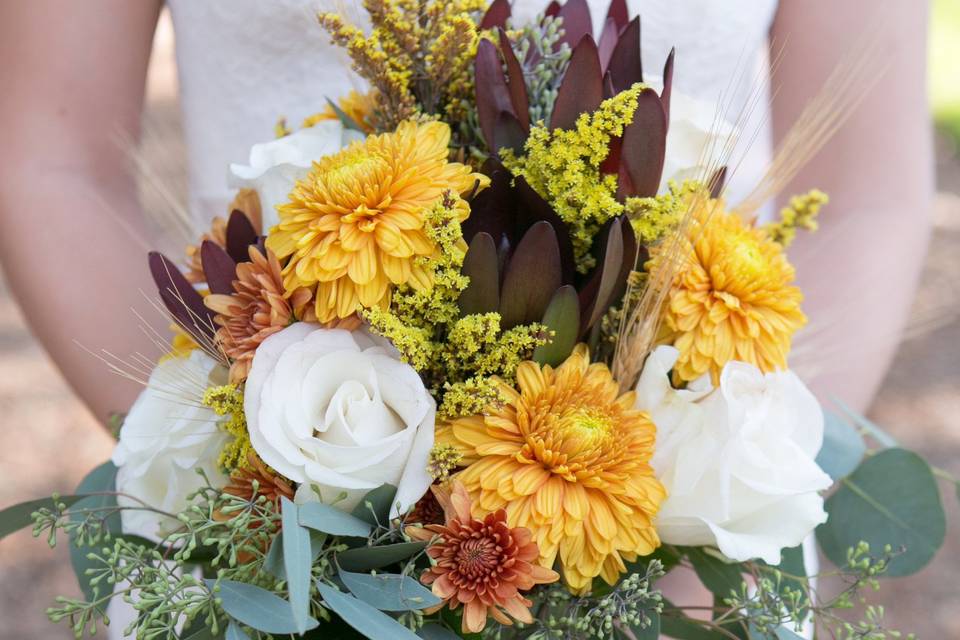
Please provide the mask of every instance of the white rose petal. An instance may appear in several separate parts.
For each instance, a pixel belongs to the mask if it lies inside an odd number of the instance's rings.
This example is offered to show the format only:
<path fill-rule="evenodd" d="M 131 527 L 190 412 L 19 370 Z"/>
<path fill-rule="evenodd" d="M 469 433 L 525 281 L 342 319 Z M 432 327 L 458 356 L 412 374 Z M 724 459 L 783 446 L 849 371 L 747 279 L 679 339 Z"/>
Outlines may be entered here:
<path fill-rule="evenodd" d="M 814 461 L 823 439 L 823 416 L 818 402 L 794 373 L 788 371 L 764 374 L 752 365 L 731 361 L 722 370 L 719 389 L 712 389 L 707 376 L 690 384 L 688 390 L 674 390 L 667 377 L 679 354 L 673 347 L 659 347 L 648 358 L 637 387 L 637 407 L 649 413 L 658 429 L 657 446 L 651 463 L 669 493 L 657 517 L 657 530 L 664 543 L 683 545 L 716 545 L 726 557 L 741 561 L 757 557 L 774 564 L 779 562 L 781 549 L 798 545 L 815 527 L 827 519 L 819 493 L 833 483 Z"/>
<path fill-rule="evenodd" d="M 222 419 L 209 409 L 198 405 L 196 394 L 187 390 L 201 385 L 205 388 L 212 375 L 222 378 L 217 384 L 226 382 L 226 370 L 201 350 L 195 350 L 186 358 L 173 358 L 158 364 L 151 375 L 148 386 L 140 395 L 126 417 L 112 459 L 118 467 L 116 483 L 117 491 L 141 500 L 149 506 L 175 515 L 187 507 L 187 495 L 204 485 L 203 479 L 195 470 L 202 469 L 215 486 L 226 484 L 226 479 L 218 468 L 218 457 L 229 436 L 218 425 Z M 157 541 L 163 531 L 177 522 L 149 510 L 125 510 L 120 513 L 124 532 Z M 141 503 L 125 496 L 118 496 L 118 505 L 126 507 L 141 507 Z"/>
<path fill-rule="evenodd" d="M 398 359 L 395 350 L 364 331 L 327 330 L 308 323 L 297 323 L 265 339 L 256 352 L 245 388 L 245 410 L 252 446 L 269 466 L 301 485 L 295 498 L 298 502 L 322 500 L 330 503 L 343 493 L 348 497 L 335 506 L 350 511 L 368 491 L 387 483 L 397 486 L 393 515 L 408 509 L 425 493 L 432 481 L 426 469 L 434 435 L 435 402 L 413 368 Z"/>
<path fill-rule="evenodd" d="M 360 132 L 345 129 L 339 120 L 323 120 L 312 126 L 275 140 L 255 145 L 250 150 L 249 165 L 231 164 L 229 182 L 232 188 L 251 188 L 256 190 L 260 199 L 263 216 L 263 228 L 265 233 L 279 221 L 276 209 L 278 205 L 285 203 L 297 180 L 306 176 L 313 162 L 336 152 L 353 140 L 364 137 Z"/>
<path fill-rule="evenodd" d="M 670 115 L 664 164 L 659 192 L 665 192 L 671 179 L 681 184 L 684 180 L 703 180 L 712 177 L 704 173 L 713 160 L 720 156 L 733 138 L 735 133 L 734 127 L 719 117 L 714 103 L 699 100 L 677 92 L 675 86 L 670 97 Z M 662 78 L 644 80 L 660 94 L 662 88 Z"/>

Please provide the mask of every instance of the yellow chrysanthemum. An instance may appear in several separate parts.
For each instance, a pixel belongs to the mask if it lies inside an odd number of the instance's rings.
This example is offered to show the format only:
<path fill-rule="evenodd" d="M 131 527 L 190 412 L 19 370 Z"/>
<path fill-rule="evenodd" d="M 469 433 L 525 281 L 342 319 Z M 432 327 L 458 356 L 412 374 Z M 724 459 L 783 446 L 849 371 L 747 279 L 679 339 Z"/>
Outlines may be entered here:
<path fill-rule="evenodd" d="M 280 221 L 268 237 L 267 246 L 281 259 L 290 257 L 283 271 L 285 290 L 316 286 L 316 313 L 321 323 L 352 316 L 358 309 L 387 305 L 391 285 L 408 284 L 420 290 L 431 286 L 431 277 L 415 258 L 433 254 L 437 247 L 424 230 L 426 210 L 447 193 L 458 201 L 454 204 L 464 220 L 470 209 L 460 197 L 480 182 L 483 187 L 489 180 L 463 164 L 447 162 L 450 128 L 442 122 L 403 122 L 395 132 L 368 137 L 314 163 L 312 171 L 295 185 L 288 202 L 278 208 Z"/>
<path fill-rule="evenodd" d="M 686 232 L 681 249 L 684 254 L 665 303 L 660 343 L 673 344 L 681 352 L 673 372 L 677 381 L 691 381 L 709 372 L 716 383 L 721 370 L 728 361 L 735 360 L 751 363 L 766 372 L 785 368 L 793 334 L 806 323 L 806 318 L 800 308 L 803 293 L 792 283 L 796 273 L 787 260 L 782 247 L 761 230 L 751 227 L 735 214 L 725 211 L 722 200 L 711 200 L 703 198 Z M 646 268 L 652 271 L 665 262 L 656 250 Z"/>
<path fill-rule="evenodd" d="M 590 364 L 588 350 L 582 345 L 557 369 L 524 361 L 517 370 L 518 390 L 501 383 L 502 403 L 489 407 L 486 415 L 461 418 L 440 429 L 438 440 L 458 446 L 468 466 L 455 476 L 472 495 L 477 517 L 506 508 L 509 526 L 530 528 L 540 550 L 539 564 L 550 569 L 559 557 L 565 581 L 577 593 L 588 591 L 596 575 L 613 584 L 626 569 L 623 563 L 651 553 L 660 543 L 652 522 L 666 493 L 649 464 L 654 448 L 656 428 L 645 413 L 635 409 L 635 393 L 619 394 L 618 385 L 604 364 Z"/>
<path fill-rule="evenodd" d="M 367 134 L 372 133 L 373 129 L 371 122 L 371 117 L 376 104 L 376 92 L 372 91 L 365 93 L 360 93 L 352 89 L 347 95 L 340 98 L 337 102 L 338 108 L 363 130 Z M 323 110 L 305 118 L 302 124 L 302 128 L 309 128 L 322 121 L 331 120 L 337 120 L 341 118 L 331 104 L 327 104 Z"/>

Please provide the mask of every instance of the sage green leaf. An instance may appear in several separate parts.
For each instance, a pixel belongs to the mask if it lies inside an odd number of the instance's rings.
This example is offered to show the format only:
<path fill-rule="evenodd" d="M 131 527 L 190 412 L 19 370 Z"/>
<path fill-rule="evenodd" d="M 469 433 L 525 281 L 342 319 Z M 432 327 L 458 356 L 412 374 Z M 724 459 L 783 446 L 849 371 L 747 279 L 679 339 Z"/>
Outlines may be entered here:
<path fill-rule="evenodd" d="M 302 635 L 306 630 L 306 626 L 309 615 L 309 596 L 310 592 L 312 556 L 309 530 L 299 525 L 297 505 L 285 497 L 281 497 L 281 506 L 283 557 L 283 563 L 291 605 L 298 632 Z"/>
<path fill-rule="evenodd" d="M 389 522 L 389 513 L 392 507 L 397 488 L 389 484 L 384 484 L 366 494 L 363 499 L 352 511 L 351 515 L 374 526 L 380 525 L 387 526 Z"/>
<path fill-rule="evenodd" d="M 34 523 L 31 514 L 43 508 L 54 509 L 57 504 L 62 503 L 68 507 L 87 496 L 79 495 L 63 495 L 54 501 L 52 497 L 33 500 L 15 504 L 0 511 L 0 539 Z"/>
<path fill-rule="evenodd" d="M 286 580 L 286 575 L 284 566 L 283 535 L 276 535 L 272 540 L 263 564 L 263 569 L 280 580 Z"/>
<path fill-rule="evenodd" d="M 867 459 L 849 476 L 841 481 L 839 489 L 826 501 L 825 508 L 829 516 L 828 521 L 818 528 L 816 534 L 821 547 L 829 559 L 840 567 L 846 563 L 847 551 L 863 540 L 870 545 L 871 555 L 878 556 L 887 544 L 903 552 L 890 562 L 886 575 L 897 577 L 912 574 L 926 566 L 943 543 L 945 534 L 945 517 L 936 481 L 928 464 L 915 453 L 891 447 Z"/>
<path fill-rule="evenodd" d="M 249 636 L 234 622 L 230 622 L 225 635 L 225 640 L 250 640 Z"/>
<path fill-rule="evenodd" d="M 431 591 L 409 576 L 390 574 L 370 574 L 345 571 L 341 569 L 339 573 L 340 578 L 353 595 L 364 602 L 383 611 L 402 611 L 419 610 L 440 604 L 442 600 L 434 595 Z"/>
<path fill-rule="evenodd" d="M 556 290 L 543 315 L 542 323 L 555 333 L 550 343 L 536 347 L 533 354 L 533 360 L 542 365 L 556 366 L 563 362 L 571 353 L 579 336 L 580 312 L 578 295 L 575 288 L 570 285 L 564 285 Z"/>
<path fill-rule="evenodd" d="M 217 583 L 220 589 L 216 593 L 225 612 L 239 622 L 254 629 L 271 634 L 290 634 L 297 633 L 297 625 L 290 603 L 271 592 L 250 584 L 223 580 L 218 583 L 213 580 L 206 580 L 211 589 Z M 320 622 L 308 616 L 306 627 L 310 629 L 317 627 Z"/>
<path fill-rule="evenodd" d="M 368 571 L 382 568 L 407 559 L 423 550 L 426 546 L 426 542 L 408 542 L 372 547 L 362 547 L 349 549 L 336 555 L 340 567 L 349 571 Z"/>
<path fill-rule="evenodd" d="M 338 104 L 327 97 L 327 102 L 337 116 L 344 128 L 360 132 L 366 134 L 364 128 L 340 108 Z"/>
<path fill-rule="evenodd" d="M 327 607 L 337 614 L 348 624 L 371 640 L 420 640 L 415 634 L 392 618 L 372 606 L 325 583 L 318 583 L 318 588 Z"/>
<path fill-rule="evenodd" d="M 822 447 L 816 459 L 817 464 L 835 481 L 848 475 L 855 470 L 862 460 L 866 449 L 863 439 L 854 427 L 845 420 L 830 411 L 824 411 L 824 438 Z"/>
<path fill-rule="evenodd" d="M 460 636 L 456 633 L 447 628 L 434 623 L 428 623 L 421 628 L 416 634 L 424 640 L 459 640 Z"/>
<path fill-rule="evenodd" d="M 185 628 L 179 635 L 180 640 L 218 640 L 224 638 L 223 632 L 216 634 L 207 626 L 204 616 L 200 616 L 192 621 L 190 625 Z"/>
<path fill-rule="evenodd" d="M 799 635 L 790 628 L 783 626 L 778 627 L 773 634 L 760 631 L 751 624 L 750 631 L 750 640 L 803 640 L 802 636 Z"/>
<path fill-rule="evenodd" d="M 374 528 L 369 523 L 332 506 L 315 502 L 300 505 L 298 511 L 300 525 L 332 535 L 354 537 L 368 537 Z"/>
<path fill-rule="evenodd" d="M 81 482 L 77 488 L 76 494 L 94 494 L 74 503 L 71 509 L 71 520 L 75 522 L 83 521 L 87 516 L 87 510 L 92 517 L 95 513 L 106 514 L 111 508 L 116 507 L 115 485 L 117 468 L 110 460 L 93 469 Z M 101 583 L 95 586 L 91 584 L 92 576 L 88 575 L 87 571 L 103 566 L 98 561 L 89 559 L 88 554 L 101 549 L 88 546 L 77 546 L 75 538 L 71 537 L 70 552 L 71 564 L 82 592 L 87 600 L 91 601 L 99 595 L 105 595 L 105 590 L 112 590 L 112 585 Z M 110 533 L 119 535 L 123 532 L 119 511 L 108 516 L 105 521 L 105 526 Z"/>
<path fill-rule="evenodd" d="M 705 552 L 702 548 L 694 547 L 686 547 L 682 549 L 691 562 L 698 577 L 705 587 L 721 599 L 731 597 L 731 592 L 740 593 L 744 582 L 741 569 L 739 564 L 729 564 Z"/>
<path fill-rule="evenodd" d="M 660 631 L 662 635 L 679 640 L 727 640 L 730 635 L 706 628 L 703 623 L 684 616 L 672 615 L 661 615 L 660 622 Z"/>
<path fill-rule="evenodd" d="M 883 429 L 858 412 L 851 408 L 835 396 L 832 400 L 851 421 L 857 426 L 869 432 L 872 437 L 885 448 L 890 448 L 899 447 L 898 442 Z"/>
<path fill-rule="evenodd" d="M 629 626 L 629 635 L 616 626 L 614 636 L 618 640 L 658 640 L 660 637 L 660 614 L 655 611 L 652 611 L 647 614 L 651 621 L 650 625 L 644 628 L 636 626 Z"/>

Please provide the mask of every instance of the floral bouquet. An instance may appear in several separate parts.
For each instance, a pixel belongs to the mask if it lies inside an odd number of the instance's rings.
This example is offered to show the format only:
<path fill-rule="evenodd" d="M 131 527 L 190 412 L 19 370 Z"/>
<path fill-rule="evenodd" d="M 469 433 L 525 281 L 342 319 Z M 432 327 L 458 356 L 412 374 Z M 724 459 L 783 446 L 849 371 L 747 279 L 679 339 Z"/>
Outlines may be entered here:
<path fill-rule="evenodd" d="M 944 515 L 933 469 L 866 420 L 846 409 L 828 414 L 786 364 L 793 336 L 806 320 L 785 248 L 799 229 L 812 229 L 825 196 L 817 191 L 793 199 L 777 223 L 758 224 L 751 205 L 727 206 L 724 165 L 736 132 L 697 102 L 672 91 L 673 53 L 656 79 L 641 71 L 639 20 L 614 0 L 596 42 L 585 0 L 555 3 L 527 25 L 515 22 L 504 0 L 366 0 L 371 30 L 363 31 L 330 12 L 318 21 L 347 52 L 370 91 L 340 97 L 294 130 L 279 122 L 276 140 L 252 147 L 249 165 L 230 167 L 237 199 L 180 262 L 152 252 L 148 264 L 177 333 L 160 362 L 130 362 L 148 386 L 122 420 L 113 459 L 93 471 L 75 491 L 0 511 L 2 534 L 30 524 L 52 544 L 66 534 L 83 597 L 59 599 L 48 616 L 68 622 L 78 638 L 126 612 L 125 634 L 147 639 L 267 638 L 484 639 L 790 639 L 810 632 L 845 638 L 900 637 L 885 628 L 879 607 L 841 618 L 882 575 L 908 575 L 928 563 L 944 539 Z M 657 586 L 663 575 L 690 570 L 714 596 L 705 607 L 669 602 Z M 824 574 L 809 555 L 814 539 L 835 568 Z"/>

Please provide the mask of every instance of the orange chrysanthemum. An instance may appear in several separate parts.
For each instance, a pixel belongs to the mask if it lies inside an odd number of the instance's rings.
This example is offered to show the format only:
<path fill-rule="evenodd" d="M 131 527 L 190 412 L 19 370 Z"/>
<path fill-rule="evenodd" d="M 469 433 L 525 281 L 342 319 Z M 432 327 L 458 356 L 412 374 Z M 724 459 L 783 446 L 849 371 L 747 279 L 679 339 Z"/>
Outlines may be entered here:
<path fill-rule="evenodd" d="M 352 89 L 347 95 L 340 98 L 337 102 L 337 107 L 366 133 L 369 134 L 373 132 L 373 127 L 371 123 L 373 112 L 376 105 L 377 94 L 375 89 L 364 94 Z M 340 116 L 331 104 L 327 104 L 323 110 L 306 118 L 302 124 L 303 128 L 311 127 L 319 122 L 329 120 L 338 120 Z"/>
<path fill-rule="evenodd" d="M 626 568 L 623 560 L 634 561 L 638 555 L 649 555 L 660 543 L 652 522 L 666 493 L 649 464 L 654 447 L 656 429 L 646 414 L 634 408 L 635 392 L 620 395 L 618 385 L 604 364 L 590 364 L 587 348 L 581 344 L 557 369 L 524 361 L 517 370 L 518 389 L 501 384 L 502 405 L 490 407 L 486 415 L 460 418 L 440 430 L 438 440 L 459 446 L 468 467 L 455 476 L 476 500 L 475 516 L 506 509 L 509 525 L 530 528 L 539 547 L 541 566 L 552 567 L 558 556 L 566 582 L 574 592 L 586 592 L 597 575 L 612 585 Z"/>
<path fill-rule="evenodd" d="M 676 382 L 691 381 L 709 372 L 716 385 L 722 367 L 732 359 L 750 363 L 767 372 L 785 368 L 793 334 L 806 323 L 806 316 L 801 312 L 802 292 L 792 284 L 795 273 L 780 244 L 773 241 L 761 230 L 751 227 L 735 214 L 725 211 L 721 200 L 703 200 L 682 239 L 680 265 L 664 305 L 660 344 L 673 344 L 681 353 L 673 371 Z M 646 268 L 652 271 L 665 262 L 656 250 Z"/>
<path fill-rule="evenodd" d="M 267 245 L 281 259 L 290 258 L 283 271 L 287 294 L 301 287 L 316 287 L 316 316 L 323 322 L 351 316 L 360 309 L 388 304 L 391 285 L 408 284 L 421 290 L 431 285 L 429 272 L 415 258 L 433 254 L 437 247 L 424 230 L 424 213 L 447 192 L 459 196 L 489 180 L 463 164 L 447 162 L 450 128 L 442 122 L 404 122 L 392 133 L 368 137 L 314 163 L 312 171 L 295 186 L 288 202 L 278 208 L 280 222 L 267 239 Z M 456 205 L 464 220 L 470 211 L 465 201 L 459 199 Z"/>
<path fill-rule="evenodd" d="M 193 283 L 200 283 L 205 281 L 201 260 L 200 247 L 204 241 L 211 240 L 222 248 L 226 249 L 226 236 L 227 220 L 217 215 L 212 221 L 210 229 L 207 233 L 203 234 L 198 244 L 188 246 L 186 251 L 188 264 L 186 278 Z M 256 232 L 260 233 L 262 222 L 261 206 L 258 194 L 255 190 L 242 187 L 228 207 L 228 212 L 240 211 L 247 217 Z"/>
<path fill-rule="evenodd" d="M 537 585 L 555 582 L 559 577 L 555 571 L 536 565 L 539 552 L 528 529 L 508 526 L 506 512 L 502 509 L 478 519 L 473 517 L 470 498 L 463 486 L 456 483 L 450 495 L 437 490 L 437 496 L 444 508 L 447 519 L 445 525 L 430 525 L 423 528 L 410 527 L 407 532 L 415 539 L 433 541 L 426 551 L 436 564 L 422 574 L 421 582 L 432 587 L 432 592 L 451 609 L 464 605 L 461 627 L 464 633 L 479 633 L 485 627 L 488 615 L 503 625 L 511 625 L 514 619 L 526 623 L 533 623 L 529 608 L 533 603 L 521 594 Z"/>

